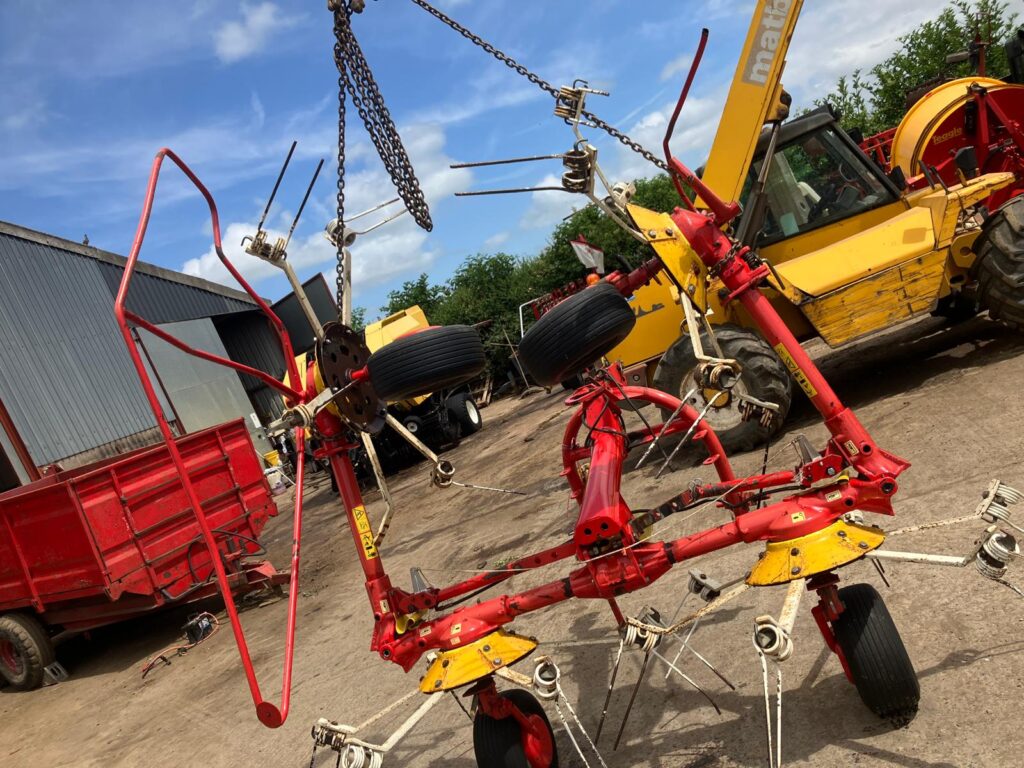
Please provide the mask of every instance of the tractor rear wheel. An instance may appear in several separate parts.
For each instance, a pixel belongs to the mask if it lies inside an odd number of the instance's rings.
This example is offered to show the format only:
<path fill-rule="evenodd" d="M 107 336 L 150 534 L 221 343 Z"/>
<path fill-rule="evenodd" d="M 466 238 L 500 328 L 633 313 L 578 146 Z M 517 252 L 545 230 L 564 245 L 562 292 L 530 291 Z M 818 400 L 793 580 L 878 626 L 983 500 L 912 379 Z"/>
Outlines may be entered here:
<path fill-rule="evenodd" d="M 498 720 L 478 711 L 474 719 L 473 728 L 473 739 L 476 762 L 479 768 L 533 768 L 524 748 L 521 727 L 513 717 L 508 717 Z M 501 696 L 509 700 L 527 717 L 536 716 L 542 720 L 554 746 L 554 732 L 540 702 L 531 694 L 519 688 L 502 692 Z M 552 746 L 552 758 L 547 768 L 558 768 L 558 760 L 557 749 Z"/>
<path fill-rule="evenodd" d="M 1003 322 L 1019 330 L 1024 330 L 1024 196 L 1019 196 L 1007 202 L 988 219 L 981 234 L 975 243 L 976 260 L 972 268 L 972 276 L 978 280 L 978 296 L 981 307 L 988 310 L 990 317 Z"/>
<path fill-rule="evenodd" d="M 912 720 L 917 711 L 920 698 L 920 686 L 914 668 L 898 631 L 881 597 L 872 585 L 866 584 L 854 584 L 837 590 L 839 597 L 845 608 L 831 627 L 862 701 L 871 711 L 901 727 Z"/>
<path fill-rule="evenodd" d="M 715 403 L 707 412 L 704 420 L 712 427 L 726 451 L 743 451 L 752 449 L 770 439 L 782 426 L 792 401 L 792 383 L 786 367 L 763 338 L 750 329 L 728 324 L 715 327 L 715 335 L 725 357 L 737 360 L 743 369 L 733 391 L 720 396 L 718 390 L 697 390 L 688 401 L 700 413 L 713 399 Z M 668 349 L 659 363 L 653 378 L 654 387 L 682 399 L 694 386 L 693 373 L 698 363 L 688 334 L 679 337 Z M 777 404 L 779 411 L 771 426 L 766 428 L 757 420 L 744 421 L 739 413 L 737 391 L 760 400 Z M 700 337 L 706 354 L 714 349 L 707 335 L 704 331 Z M 667 419 L 671 412 L 666 412 L 662 416 Z"/>
<path fill-rule="evenodd" d="M 12 613 L 0 617 L 0 674 L 11 687 L 17 690 L 32 690 L 43 684 L 46 668 L 56 660 L 53 643 L 47 631 L 35 617 L 19 613 Z"/>

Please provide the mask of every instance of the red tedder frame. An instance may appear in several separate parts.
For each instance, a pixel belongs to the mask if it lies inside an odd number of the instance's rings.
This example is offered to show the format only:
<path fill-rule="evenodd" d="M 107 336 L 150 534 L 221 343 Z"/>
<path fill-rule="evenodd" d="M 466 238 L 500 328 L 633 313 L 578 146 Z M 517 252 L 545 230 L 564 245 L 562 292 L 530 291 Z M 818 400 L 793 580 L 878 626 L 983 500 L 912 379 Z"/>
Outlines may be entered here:
<path fill-rule="evenodd" d="M 704 48 L 703 37 L 665 138 L 666 158 L 682 195 L 683 183 L 698 192 L 709 212 L 696 211 L 683 194 L 686 209 L 678 208 L 670 215 L 684 238 L 730 292 L 730 300 L 740 301 L 820 413 L 831 435 L 823 451 L 792 470 L 736 478 L 717 435 L 695 410 L 664 391 L 626 385 L 618 365 L 591 373 L 588 382 L 565 401 L 577 409 L 566 426 L 562 444 L 563 472 L 579 511 L 573 534 L 566 542 L 448 586 L 408 592 L 392 585 L 372 536 L 348 450 L 359 446 L 352 428 L 325 408 L 317 413 L 314 424 L 322 445 L 315 455 L 329 461 L 344 505 L 374 619 L 371 650 L 408 671 L 430 650 L 450 650 L 481 639 L 520 615 L 573 598 L 605 599 L 620 627 L 627 622 L 615 600 L 619 595 L 647 587 L 679 562 L 741 542 L 782 541 L 820 531 L 854 509 L 890 515 L 898 477 L 910 463 L 879 448 L 851 411 L 845 407 L 759 289 L 770 271 L 750 249 L 734 244 L 722 230 L 739 212 L 739 205 L 722 201 L 668 151 L 668 142 Z M 191 488 L 148 375 L 131 338 L 129 322 L 148 329 L 184 351 L 256 376 L 282 393 L 290 405 L 307 403 L 318 395 L 308 370 L 303 390 L 290 388 L 262 372 L 189 348 L 125 309 L 126 295 L 148 220 L 161 161 L 169 156 L 205 196 L 211 212 L 215 247 L 219 258 L 263 310 L 278 333 L 289 367 L 289 382 L 300 382 L 287 337 L 279 321 L 222 254 L 216 208 L 211 196 L 184 163 L 166 148 L 156 156 L 142 216 L 117 299 L 117 319 L 155 415 L 186 489 Z M 645 515 L 634 514 L 620 494 L 621 477 L 627 452 L 664 436 L 685 432 L 704 446 L 719 481 L 692 486 Z M 223 569 L 216 571 L 260 721 L 277 727 L 287 715 L 295 621 L 302 504 L 302 464 L 298 465 L 292 568 L 281 709 L 262 699 Z M 644 529 L 653 521 L 712 501 L 731 510 L 731 522 L 672 540 L 653 541 L 644 537 Z M 518 593 L 465 604 L 479 592 L 526 570 L 538 568 L 574 557 L 581 565 L 564 577 Z M 830 647 L 839 652 L 828 626 L 843 609 L 836 593 L 837 578 L 831 571 L 808 582 L 821 599 L 814 613 Z M 668 423 L 627 432 L 619 405 L 630 400 L 650 403 L 679 415 Z M 629 274 L 614 272 L 605 279 L 627 296 L 664 269 L 657 256 Z M 206 544 L 214 553 L 217 543 L 200 515 Z M 368 368 L 348 372 L 350 381 L 367 378 Z M 490 702 L 493 685 L 484 685 L 478 695 Z M 301 462 L 303 432 L 297 429 L 296 441 Z M 823 487 L 824 481 L 837 475 L 847 480 Z M 426 611 L 434 611 L 434 619 L 418 620 Z M 773 494 L 787 495 L 761 507 Z M 589 472 L 580 472 L 580 462 L 589 462 Z M 397 618 L 407 617 L 400 632 Z M 190 490 L 194 511 L 200 509 Z"/>
<path fill-rule="evenodd" d="M 221 558 L 218 553 L 219 545 L 204 515 L 197 492 L 186 470 L 184 462 L 132 334 L 132 327 L 141 327 L 186 353 L 255 377 L 281 393 L 289 404 L 301 403 L 304 394 L 277 380 L 265 372 L 188 346 L 126 308 L 131 282 L 150 218 L 161 167 L 166 157 L 173 161 L 204 197 L 209 207 L 215 250 L 222 263 L 266 316 L 278 338 L 287 366 L 289 382 L 301 382 L 288 335 L 282 322 L 264 301 L 250 286 L 225 256 L 222 247 L 218 213 L 213 197 L 187 165 L 171 149 L 163 148 L 155 155 L 142 212 L 115 301 L 115 317 L 164 441 L 208 548 L 259 719 L 268 727 L 279 727 L 286 719 L 289 707 L 297 605 L 304 466 L 304 429 L 294 431 L 297 458 L 292 553 L 281 704 L 279 708 L 263 698 L 232 595 L 232 590 Z"/>

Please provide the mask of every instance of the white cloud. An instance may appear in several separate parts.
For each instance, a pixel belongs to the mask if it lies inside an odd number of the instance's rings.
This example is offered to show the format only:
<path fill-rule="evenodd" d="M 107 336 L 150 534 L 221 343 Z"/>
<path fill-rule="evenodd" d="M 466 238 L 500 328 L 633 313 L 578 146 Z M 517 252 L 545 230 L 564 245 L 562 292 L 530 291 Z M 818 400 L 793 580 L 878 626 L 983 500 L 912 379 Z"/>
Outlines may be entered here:
<path fill-rule="evenodd" d="M 265 123 L 266 115 L 264 107 L 256 91 L 255 90 L 251 92 L 250 103 L 254 116 L 254 122 L 257 129 L 262 128 Z"/>
<path fill-rule="evenodd" d="M 509 240 L 510 233 L 507 231 L 501 231 L 487 238 L 484 242 L 484 247 L 487 249 L 494 249 L 499 247 Z"/>
<path fill-rule="evenodd" d="M 541 191 L 530 193 L 530 203 L 520 220 L 519 225 L 526 229 L 551 228 L 575 210 L 585 206 L 588 201 L 580 195 L 554 191 Z M 548 186 L 561 187 L 561 178 L 549 173 L 534 186 Z"/>
<path fill-rule="evenodd" d="M 692 61 L 692 57 L 688 52 L 676 58 L 671 60 L 664 65 L 660 74 L 660 80 L 665 81 L 680 73 L 687 71 Z"/>
<path fill-rule="evenodd" d="M 833 87 L 837 78 L 859 68 L 870 68 L 896 50 L 898 37 L 910 31 L 923 21 L 936 15 L 939 6 L 932 0 L 904 0 L 900 3 L 849 3 L 806 4 L 793 36 L 789 52 L 784 79 L 787 88 L 794 96 L 799 106 L 809 106 L 814 98 L 822 96 Z"/>
<path fill-rule="evenodd" d="M 405 215 L 357 239 L 352 247 L 354 291 L 427 269 L 437 260 L 440 251 L 429 246 L 429 234 L 418 227 L 410 216 Z M 406 148 L 432 211 L 456 190 L 467 188 L 473 180 L 470 169 L 449 169 L 451 158 L 444 152 L 445 132 L 438 125 L 414 125 L 401 129 Z M 350 215 L 381 203 L 395 195 L 393 185 L 374 154 L 369 160 L 370 166 L 346 174 L 346 210 Z M 243 236 L 252 235 L 256 227 L 254 222 L 232 222 L 225 230 L 223 240 L 225 253 L 248 280 L 257 284 L 279 273 L 276 268 L 245 253 L 239 242 Z M 300 275 L 313 268 L 322 269 L 335 261 L 336 251 L 319 230 L 309 235 L 293 239 L 289 249 L 289 261 Z M 211 246 L 203 255 L 186 261 L 182 267 L 184 273 L 231 285 L 232 279 Z M 374 223 L 398 210 L 397 205 L 353 223 L 354 229 L 365 230 Z M 319 203 L 326 212 L 334 209 L 333 192 L 329 199 Z M 276 211 L 272 217 L 286 226 L 287 212 Z M 282 235 L 282 230 L 267 228 L 270 241 Z"/>
<path fill-rule="evenodd" d="M 234 63 L 250 56 L 262 49 L 267 44 L 270 37 L 296 25 L 300 21 L 298 17 L 282 15 L 279 7 L 273 2 L 263 2 L 254 5 L 242 4 L 242 21 L 235 20 L 224 23 L 215 33 L 214 40 L 217 57 L 224 63 Z"/>

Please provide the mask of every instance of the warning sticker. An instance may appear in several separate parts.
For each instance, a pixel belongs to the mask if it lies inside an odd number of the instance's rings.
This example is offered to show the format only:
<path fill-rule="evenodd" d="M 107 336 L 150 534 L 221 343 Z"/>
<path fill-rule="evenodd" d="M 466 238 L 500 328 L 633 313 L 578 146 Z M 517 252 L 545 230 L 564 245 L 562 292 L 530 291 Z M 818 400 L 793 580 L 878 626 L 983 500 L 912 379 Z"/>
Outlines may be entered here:
<path fill-rule="evenodd" d="M 774 348 L 794 379 L 808 397 L 813 397 L 817 395 L 817 391 L 811 383 L 804 372 L 797 364 L 783 344 L 779 343 Z"/>
<path fill-rule="evenodd" d="M 360 540 L 366 559 L 374 559 L 378 557 L 378 552 L 374 544 L 374 537 L 372 531 L 371 526 L 363 506 L 358 506 L 353 508 L 351 513 L 353 522 L 358 533 Z"/>

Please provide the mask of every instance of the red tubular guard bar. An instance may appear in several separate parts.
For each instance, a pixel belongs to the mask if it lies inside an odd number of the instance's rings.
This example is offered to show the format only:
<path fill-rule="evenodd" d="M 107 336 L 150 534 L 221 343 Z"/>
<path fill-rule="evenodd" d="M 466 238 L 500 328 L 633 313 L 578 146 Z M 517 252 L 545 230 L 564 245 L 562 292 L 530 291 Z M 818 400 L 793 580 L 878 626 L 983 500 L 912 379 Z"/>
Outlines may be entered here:
<path fill-rule="evenodd" d="M 282 347 L 290 382 L 301 382 L 290 342 L 282 322 L 248 284 L 223 253 L 217 208 L 210 193 L 186 164 L 170 149 L 162 148 L 154 159 L 142 212 L 117 295 L 114 310 L 116 319 L 169 454 L 180 479 L 209 551 L 219 587 L 231 625 L 259 720 L 268 727 L 278 727 L 285 721 L 289 708 L 297 607 L 303 491 L 304 451 L 304 430 L 295 429 L 297 460 L 291 568 L 281 701 L 280 708 L 265 700 L 261 693 L 222 559 L 218 555 L 218 544 L 202 511 L 199 499 L 133 337 L 131 323 L 143 328 L 188 354 L 254 376 L 280 392 L 293 404 L 304 400 L 303 392 L 281 383 L 265 372 L 188 346 L 127 309 L 126 304 L 129 289 L 151 214 L 158 179 L 164 157 L 170 158 L 195 186 L 205 199 L 210 211 L 215 251 L 226 268 L 267 317 Z"/>

